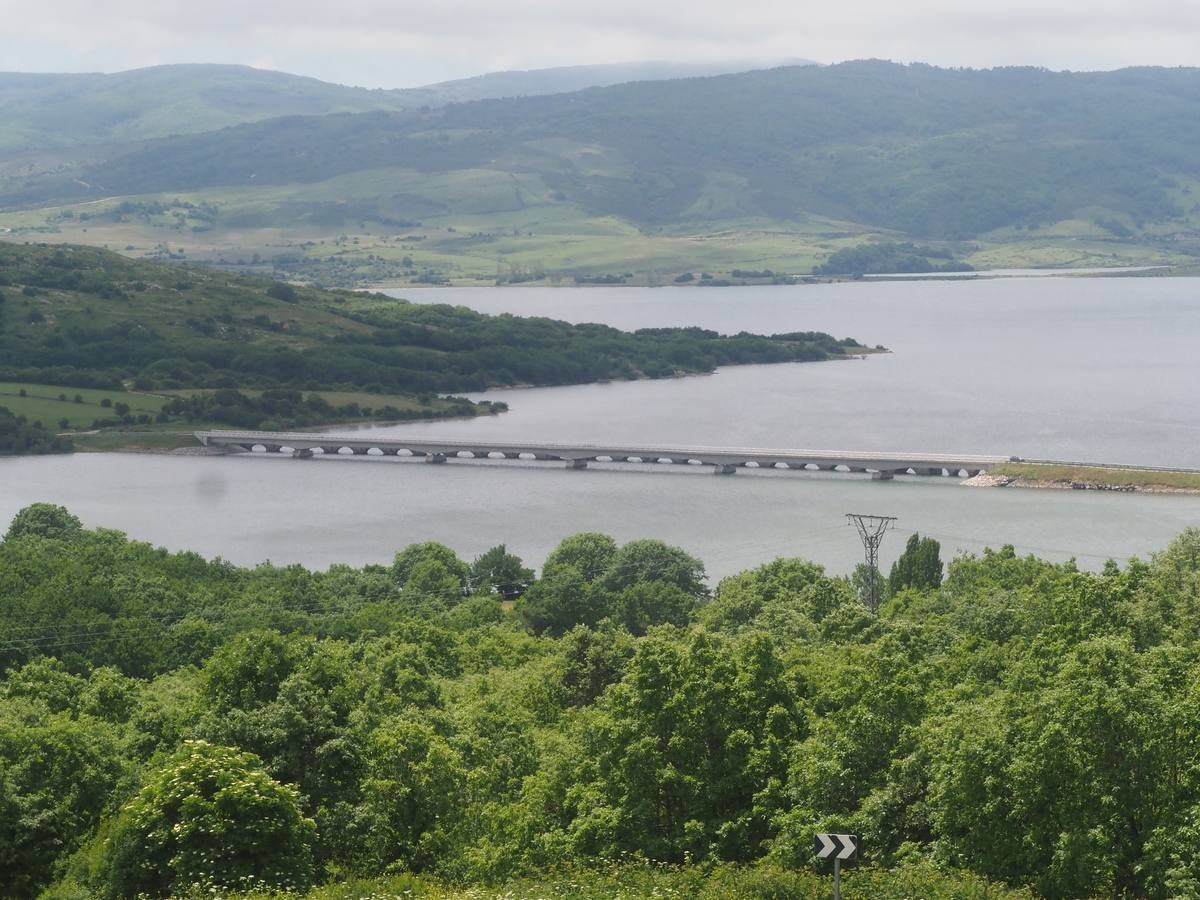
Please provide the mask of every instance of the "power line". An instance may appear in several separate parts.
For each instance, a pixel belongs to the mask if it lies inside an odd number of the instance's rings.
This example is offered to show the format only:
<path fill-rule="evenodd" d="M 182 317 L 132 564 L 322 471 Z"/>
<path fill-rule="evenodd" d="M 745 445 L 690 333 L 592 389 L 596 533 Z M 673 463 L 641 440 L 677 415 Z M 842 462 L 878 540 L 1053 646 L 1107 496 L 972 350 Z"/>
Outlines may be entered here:
<path fill-rule="evenodd" d="M 856 527 L 864 547 L 867 570 L 868 593 L 867 606 L 873 614 L 877 614 L 879 607 L 878 584 L 878 551 L 884 535 L 896 520 L 896 517 L 858 514 L 847 514 L 848 521 Z"/>
<path fill-rule="evenodd" d="M 0 652 L 41 651 L 86 647 L 118 642 L 130 636 L 158 633 L 163 629 L 191 618 L 216 628 L 263 625 L 286 615 L 317 615 L 337 613 L 351 613 L 374 601 L 364 600 L 360 603 L 314 599 L 286 606 L 258 606 L 231 608 L 201 607 L 180 612 L 145 614 L 122 619 L 71 625 L 51 625 L 5 628 L 0 623 Z M 408 601 L 445 601 L 440 595 L 411 593 L 401 599 Z M 517 586 L 519 582 L 500 582 L 501 586 Z M 35 632 L 26 635 L 12 632 Z M 111 633 L 119 627 L 119 633 Z"/>

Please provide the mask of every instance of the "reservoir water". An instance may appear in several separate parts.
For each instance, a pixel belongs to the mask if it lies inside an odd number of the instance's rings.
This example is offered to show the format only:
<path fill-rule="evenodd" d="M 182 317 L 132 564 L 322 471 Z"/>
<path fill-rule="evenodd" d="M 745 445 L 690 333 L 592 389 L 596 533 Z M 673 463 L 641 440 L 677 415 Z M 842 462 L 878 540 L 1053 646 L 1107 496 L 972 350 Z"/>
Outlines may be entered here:
<path fill-rule="evenodd" d="M 725 368 L 712 376 L 557 388 L 496 390 L 485 396 L 510 403 L 509 414 L 483 419 L 390 427 L 463 437 L 961 452 L 1200 468 L 1200 281 L 1168 278 L 1014 278 L 960 282 L 895 282 L 744 288 L 445 289 L 404 292 L 417 301 L 459 303 L 484 311 L 609 323 L 624 328 L 695 324 L 723 332 L 821 330 L 889 347 L 892 353 L 844 362 Z M 583 530 L 607 531 L 622 540 L 652 535 L 682 546 L 705 561 L 712 576 L 725 575 L 781 555 L 804 555 L 843 573 L 862 557 L 845 512 L 898 515 L 897 533 L 886 538 L 881 558 L 887 566 L 913 530 L 941 539 L 944 557 L 1011 542 L 1019 550 L 1095 568 L 1107 559 L 1150 554 L 1188 525 L 1200 525 L 1200 497 L 964 488 L 951 479 L 872 482 L 853 477 L 786 472 L 742 472 L 729 478 L 671 467 L 569 471 L 543 464 L 453 462 L 446 466 L 368 458 L 312 460 L 80 454 L 70 457 L 0 460 L 0 523 L 30 501 L 67 504 L 89 524 L 115 527 L 158 544 L 251 564 L 265 559 L 316 566 L 387 561 L 397 548 L 418 540 L 443 540 L 468 558 L 501 541 L 535 565 L 564 535 Z"/>

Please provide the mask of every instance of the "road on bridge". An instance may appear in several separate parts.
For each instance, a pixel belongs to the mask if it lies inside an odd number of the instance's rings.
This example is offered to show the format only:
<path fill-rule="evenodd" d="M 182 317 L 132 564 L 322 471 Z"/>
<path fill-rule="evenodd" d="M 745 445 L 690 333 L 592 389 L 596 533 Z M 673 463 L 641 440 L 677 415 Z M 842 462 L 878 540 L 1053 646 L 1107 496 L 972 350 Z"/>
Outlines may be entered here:
<path fill-rule="evenodd" d="M 207 431 L 195 433 L 204 446 L 232 450 L 290 454 L 301 459 L 317 455 L 388 455 L 424 457 L 427 462 L 442 463 L 455 458 L 510 460 L 559 460 L 574 468 L 585 468 L 589 462 L 692 464 L 712 467 L 719 474 L 731 474 L 743 467 L 800 469 L 867 473 L 884 480 L 900 473 L 931 476 L 977 475 L 999 464 L 1010 461 L 1010 457 L 935 453 L 809 450 L 797 449 L 579 443 L 469 441 L 368 434 L 344 435 L 307 432 Z"/>

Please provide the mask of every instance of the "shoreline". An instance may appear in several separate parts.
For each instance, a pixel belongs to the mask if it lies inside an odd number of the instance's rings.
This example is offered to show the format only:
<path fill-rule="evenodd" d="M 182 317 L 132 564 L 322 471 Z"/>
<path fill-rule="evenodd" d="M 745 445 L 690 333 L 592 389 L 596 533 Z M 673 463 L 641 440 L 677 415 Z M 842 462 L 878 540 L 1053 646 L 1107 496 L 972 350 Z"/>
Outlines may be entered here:
<path fill-rule="evenodd" d="M 965 480 L 960 484 L 970 487 L 1099 492 L 1195 496 L 1200 494 L 1200 471 L 1139 469 L 1098 466 L 1070 466 L 1050 464 L 1015 463 L 999 466 L 990 471 Z"/>
<path fill-rule="evenodd" d="M 650 284 L 638 279 L 607 284 L 591 283 L 554 283 L 548 279 L 500 284 L 487 280 L 451 279 L 443 283 L 430 283 L 394 280 L 363 283 L 350 289 L 364 293 L 410 291 L 415 292 L 470 288 L 552 288 L 556 289 L 627 288 L 703 288 L 707 289 L 884 282 L 950 282 L 1041 278 L 1200 277 L 1200 269 L 1193 265 L 1164 263 L 1143 265 L 1088 268 L 1063 267 L 994 269 L 984 269 L 953 272 L 841 274 L 836 275 L 790 274 L 783 280 L 723 279 L 716 283 L 695 282 L 681 283 L 667 282 Z"/>

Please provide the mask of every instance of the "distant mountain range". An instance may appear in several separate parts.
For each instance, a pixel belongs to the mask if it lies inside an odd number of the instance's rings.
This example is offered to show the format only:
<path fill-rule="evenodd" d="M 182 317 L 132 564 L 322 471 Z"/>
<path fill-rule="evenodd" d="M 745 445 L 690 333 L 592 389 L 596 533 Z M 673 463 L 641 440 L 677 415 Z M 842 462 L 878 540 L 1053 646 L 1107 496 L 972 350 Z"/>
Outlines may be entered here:
<path fill-rule="evenodd" d="M 571 93 L 463 103 L 423 111 L 342 113 L 274 118 L 212 132 L 155 140 L 83 167 L 5 185 L 0 201 L 10 206 L 230 186 L 314 183 L 361 170 L 395 167 L 430 173 L 491 169 L 537 178 L 551 191 L 593 214 L 615 215 L 651 225 L 703 220 L 710 200 L 748 215 L 786 219 L 808 211 L 927 237 L 963 239 L 1006 225 L 1047 223 L 1093 211 L 1144 223 L 1187 215 L 1181 195 L 1200 173 L 1200 71 L 1143 69 L 1091 74 L 1053 73 L 1035 69 L 962 70 L 865 62 L 825 67 L 791 67 L 706 78 L 637 82 Z M 323 103 L 338 90 L 367 101 L 375 95 L 313 82 L 284 80 L 295 103 Z M 384 196 L 378 202 L 392 216 L 418 218 L 429 203 Z M 241 110 L 266 108 L 273 102 L 242 87 L 236 91 Z M 213 100 L 212 108 L 232 110 L 232 101 Z"/>
<path fill-rule="evenodd" d="M 706 64 L 649 62 L 629 64 L 596 65 L 499 72 L 409 89 L 376 90 L 325 83 L 317 79 L 237 65 L 165 65 L 110 74 L 48 74 L 0 73 L 0 152 L 116 143 L 200 132 L 282 116 L 413 109 L 481 99 L 549 94 L 628 82 L 697 77 L 761 68 L 753 62 Z M 788 64 L 806 64 L 801 59 Z"/>
<path fill-rule="evenodd" d="M 729 268 L 807 271 L 859 237 L 947 242 L 937 253 L 978 252 L 955 241 L 1021 242 L 1056 234 L 1060 251 L 1005 258 L 1022 262 L 1173 258 L 1200 251 L 1200 70 L 1147 68 L 1072 74 L 1032 68 L 973 70 L 861 61 L 829 66 L 804 65 L 704 76 L 701 69 L 660 64 L 502 73 L 409 91 L 371 91 L 236 67 L 169 67 L 111 76 L 6 76 L 0 79 L 6 142 L 40 147 L 0 161 L 0 210 L 48 210 L 42 219 L 0 214 L 0 226 L 57 234 L 73 222 L 75 240 L 126 242 L 138 222 L 137 240 L 181 240 L 189 234 L 216 256 L 240 252 L 247 229 L 271 229 L 261 244 L 313 255 L 312 242 L 341 233 L 412 235 L 405 247 L 353 245 L 319 260 L 336 268 L 356 253 L 395 263 L 373 269 L 376 277 L 454 270 L 453 259 L 472 254 L 474 279 L 486 272 L 624 272 L 640 266 L 685 272 L 715 259 Z M 693 244 L 663 243 L 669 235 L 725 235 Z M 751 254 L 729 242 L 749 234 L 759 243 Z M 558 93 L 549 91 L 630 78 L 637 80 Z M 1119 257 L 1108 247 L 1141 246 L 1134 256 Z"/>

